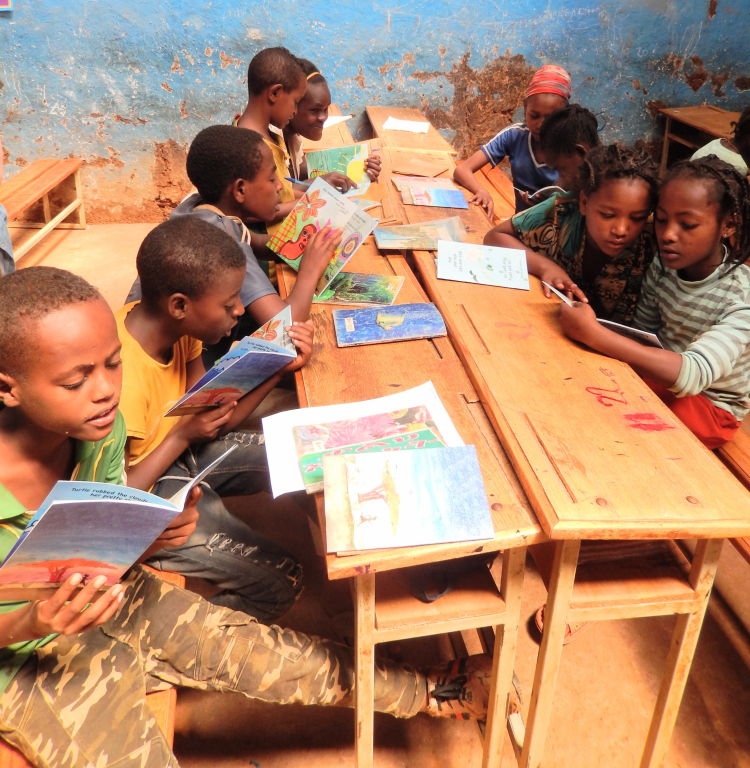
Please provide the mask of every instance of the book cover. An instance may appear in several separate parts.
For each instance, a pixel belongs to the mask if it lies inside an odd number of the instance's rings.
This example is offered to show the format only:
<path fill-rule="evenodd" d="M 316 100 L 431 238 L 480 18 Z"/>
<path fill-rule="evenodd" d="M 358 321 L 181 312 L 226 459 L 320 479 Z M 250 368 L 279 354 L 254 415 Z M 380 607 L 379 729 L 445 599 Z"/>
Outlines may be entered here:
<path fill-rule="evenodd" d="M 333 172 L 337 172 L 347 176 L 357 184 L 365 177 L 365 162 L 368 156 L 368 148 L 367 144 L 361 144 L 310 151 L 306 153 L 305 157 L 307 164 L 309 178 Z"/>
<path fill-rule="evenodd" d="M 334 279 L 320 295 L 313 297 L 313 303 L 346 304 L 375 305 L 392 305 L 404 283 L 404 277 L 396 275 L 381 275 L 341 272 Z"/>
<path fill-rule="evenodd" d="M 377 226 L 374 232 L 377 247 L 382 250 L 392 249 L 399 250 L 435 250 L 439 240 L 458 242 L 463 242 L 465 235 L 465 228 L 459 216 L 413 224 L 383 227 Z"/>
<path fill-rule="evenodd" d="M 441 447 L 445 445 L 437 427 L 425 405 L 395 411 L 328 423 L 294 426 L 293 433 L 303 479 L 308 494 L 323 490 L 323 466 L 322 459 L 323 455 L 357 454 L 375 452 L 398 452 L 404 450 Z"/>
<path fill-rule="evenodd" d="M 405 176 L 401 177 L 392 176 L 392 181 L 398 190 L 405 205 L 468 209 L 468 203 L 462 191 L 455 186 L 451 180 L 439 178 L 425 178 Z"/>
<path fill-rule="evenodd" d="M 657 335 L 652 333 L 620 324 L 615 322 L 597 318 L 597 321 L 602 325 L 617 334 L 645 345 L 657 348 L 664 348 Z"/>
<path fill-rule="evenodd" d="M 343 347 L 437 337 L 447 335 L 445 324 L 436 306 L 432 303 L 419 303 L 417 304 L 403 304 L 384 309 L 372 308 L 332 310 L 338 347 Z"/>
<path fill-rule="evenodd" d="M 179 416 L 192 414 L 216 407 L 240 398 L 276 373 L 297 356 L 296 349 L 285 329 L 292 324 L 291 307 L 288 306 L 253 334 L 236 343 L 228 353 L 218 360 L 212 368 L 166 412 L 164 416 Z"/>
<path fill-rule="evenodd" d="M 409 452 L 329 456 L 323 457 L 327 551 L 341 553 L 363 550 L 491 539 L 495 533 L 475 448 L 470 446 Z"/>
<path fill-rule="evenodd" d="M 524 250 L 472 244 L 438 241 L 437 278 L 442 279 L 525 290 L 529 290 L 529 282 L 526 257 Z"/>

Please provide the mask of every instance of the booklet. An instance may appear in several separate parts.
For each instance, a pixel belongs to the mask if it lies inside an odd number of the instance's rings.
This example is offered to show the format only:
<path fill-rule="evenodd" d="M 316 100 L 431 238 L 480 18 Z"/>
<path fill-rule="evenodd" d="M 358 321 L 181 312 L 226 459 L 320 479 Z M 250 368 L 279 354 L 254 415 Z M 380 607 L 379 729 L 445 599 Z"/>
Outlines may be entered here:
<path fill-rule="evenodd" d="M 440 312 L 433 303 L 399 304 L 385 309 L 374 308 L 333 310 L 332 312 L 338 347 L 345 347 L 447 336 L 447 330 Z"/>
<path fill-rule="evenodd" d="M 365 175 L 365 165 L 369 152 L 367 144 L 359 144 L 340 147 L 308 151 L 305 156 L 307 164 L 309 178 L 333 172 L 337 172 L 347 176 L 357 184 Z"/>
<path fill-rule="evenodd" d="M 251 335 L 236 343 L 228 353 L 218 360 L 212 368 L 166 412 L 164 416 L 182 416 L 204 411 L 238 399 L 254 389 L 297 357 L 296 348 L 285 329 L 292 324 L 291 306 L 287 306 L 282 311 Z"/>
<path fill-rule="evenodd" d="M 311 236 L 328 223 L 335 229 L 343 229 L 342 239 L 316 288 L 315 295 L 320 295 L 343 268 L 377 225 L 377 221 L 371 217 L 321 178 L 316 178 L 268 243 L 268 247 L 294 268 L 298 269 L 301 256 Z"/>
<path fill-rule="evenodd" d="M 383 227 L 377 227 L 374 232 L 377 247 L 382 250 L 392 249 L 403 250 L 436 250 L 438 240 L 458 242 L 463 242 L 466 230 L 459 216 L 452 217 L 414 224 Z"/>
<path fill-rule="evenodd" d="M 346 272 L 341 272 L 318 297 L 313 297 L 313 303 L 376 305 L 392 305 L 405 280 L 404 276 L 391 275 L 365 274 Z"/>
<path fill-rule="evenodd" d="M 526 256 L 524 250 L 472 244 L 448 242 L 440 240 L 438 244 L 437 269 L 437 278 L 442 279 L 525 290 L 529 290 L 529 283 Z"/>
<path fill-rule="evenodd" d="M 363 550 L 491 539 L 494 535 L 494 528 L 474 445 L 397 453 L 378 453 L 363 455 L 328 455 L 323 458 L 327 552 L 340 554 Z"/>
<path fill-rule="evenodd" d="M 323 128 L 327 128 L 332 127 L 340 123 L 351 119 L 354 115 L 330 115 L 324 123 Z"/>
<path fill-rule="evenodd" d="M 392 176 L 391 179 L 398 190 L 405 205 L 409 205 L 468 209 L 468 203 L 463 193 L 450 179 L 436 178 L 427 178 L 404 176 Z"/>
<path fill-rule="evenodd" d="M 141 490 L 101 482 L 58 481 L 0 566 L 0 600 L 45 599 L 53 594 L 62 582 L 75 572 L 83 575 L 82 586 L 101 574 L 107 577 L 103 590 L 115 584 L 183 510 L 190 491 L 238 446 L 233 446 L 168 500 Z"/>
<path fill-rule="evenodd" d="M 394 130 L 405 131 L 415 133 L 428 133 L 430 122 L 408 120 L 404 119 L 399 119 L 392 116 L 389 116 L 383 124 L 383 129 L 388 130 Z"/>

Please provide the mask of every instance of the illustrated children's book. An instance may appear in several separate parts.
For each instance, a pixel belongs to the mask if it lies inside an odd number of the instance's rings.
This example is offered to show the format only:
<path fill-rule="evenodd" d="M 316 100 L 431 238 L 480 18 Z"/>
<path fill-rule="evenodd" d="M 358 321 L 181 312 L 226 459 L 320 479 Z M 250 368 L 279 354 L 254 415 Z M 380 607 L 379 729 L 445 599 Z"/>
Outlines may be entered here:
<path fill-rule="evenodd" d="M 346 272 L 341 272 L 319 296 L 312 298 L 314 303 L 377 305 L 392 305 L 404 282 L 404 276 L 392 275 L 365 274 Z"/>
<path fill-rule="evenodd" d="M 56 483 L 0 567 L 0 600 L 46 599 L 74 572 L 83 575 L 82 586 L 100 574 L 108 577 L 104 589 L 115 584 L 182 511 L 190 491 L 238 446 L 233 446 L 168 500 L 138 489 L 98 482 L 61 481 Z"/>
<path fill-rule="evenodd" d="M 268 247 L 294 268 L 298 269 L 301 256 L 311 235 L 329 223 L 333 229 L 343 229 L 342 241 L 335 251 L 316 288 L 315 295 L 320 295 L 351 258 L 376 226 L 377 221 L 361 210 L 351 201 L 347 199 L 321 178 L 316 178 L 269 241 Z"/>
<path fill-rule="evenodd" d="M 441 279 L 518 289 L 529 290 L 529 283 L 526 256 L 524 250 L 472 244 L 448 242 L 440 240 L 438 244 L 437 269 L 437 277 Z"/>
<path fill-rule="evenodd" d="M 307 163 L 309 179 L 333 172 L 341 173 L 355 182 L 357 186 L 342 194 L 348 198 L 357 198 L 365 193 L 371 184 L 370 176 L 366 174 L 366 162 L 369 152 L 367 144 L 361 144 L 311 151 L 306 153 L 305 158 Z"/>
<path fill-rule="evenodd" d="M 441 315 L 434 303 L 417 303 L 415 304 L 403 304 L 381 309 L 375 308 L 332 310 L 338 347 L 343 347 L 437 337 L 448 335 Z"/>
<path fill-rule="evenodd" d="M 376 452 L 398 452 L 404 450 L 444 447 L 444 442 L 425 405 L 396 411 L 327 423 L 296 426 L 293 431 L 303 479 L 307 493 L 314 493 L 323 490 L 323 466 L 322 459 L 324 455 L 356 454 Z"/>
<path fill-rule="evenodd" d="M 287 306 L 282 311 L 251 335 L 241 340 L 225 355 L 181 398 L 166 412 L 165 416 L 181 416 L 204 411 L 238 399 L 258 386 L 297 357 L 296 349 L 285 328 L 292 325 L 291 307 Z"/>
<path fill-rule="evenodd" d="M 413 224 L 384 227 L 378 227 L 373 231 L 378 249 L 419 250 L 436 250 L 438 240 L 458 242 L 463 242 L 465 234 L 465 229 L 459 216 Z"/>
<path fill-rule="evenodd" d="M 408 176 L 392 176 L 392 181 L 398 190 L 405 205 L 457 208 L 468 209 L 468 203 L 462 191 L 457 188 L 450 179 L 438 178 L 424 178 Z"/>
<path fill-rule="evenodd" d="M 474 445 L 397 453 L 376 453 L 361 455 L 331 455 L 323 457 L 327 552 L 342 554 L 361 550 L 492 539 L 495 534 Z"/>

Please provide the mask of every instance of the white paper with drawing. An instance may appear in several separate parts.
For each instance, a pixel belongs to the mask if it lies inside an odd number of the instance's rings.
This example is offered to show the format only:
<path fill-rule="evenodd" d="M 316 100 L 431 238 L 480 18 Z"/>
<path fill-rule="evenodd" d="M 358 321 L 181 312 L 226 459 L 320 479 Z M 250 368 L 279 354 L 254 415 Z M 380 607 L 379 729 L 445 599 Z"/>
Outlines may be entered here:
<path fill-rule="evenodd" d="M 525 290 L 529 290 L 529 283 L 525 251 L 524 250 L 442 241 L 438 242 L 437 277 L 442 279 Z"/>

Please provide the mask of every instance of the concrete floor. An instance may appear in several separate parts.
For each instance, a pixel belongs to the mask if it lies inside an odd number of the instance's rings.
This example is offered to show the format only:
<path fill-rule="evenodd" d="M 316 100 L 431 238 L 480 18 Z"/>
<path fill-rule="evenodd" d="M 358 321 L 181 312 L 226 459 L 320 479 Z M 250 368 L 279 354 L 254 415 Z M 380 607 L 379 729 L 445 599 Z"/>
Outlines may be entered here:
<path fill-rule="evenodd" d="M 627 768 L 638 765 L 675 618 L 656 618 L 600 623 L 592 626 L 564 650 L 544 764 L 546 768 L 574 768 L 596 766 Z M 702 634 L 665 765 L 669 768 L 750 768 L 750 657 L 747 632 L 735 616 L 750 617 L 750 567 L 726 544 L 720 569 L 721 586 L 725 599 L 713 598 Z M 265 768 L 303 764 L 308 768 L 335 768 L 353 765 L 353 711 L 273 706 L 229 695 L 182 691 L 178 698 L 176 753 L 183 768 L 238 768 L 256 763 Z M 311 633 L 333 636 L 350 622 L 351 601 L 346 583 L 328 582 L 307 521 L 313 514 L 309 497 L 297 494 L 273 501 L 267 496 L 229 499 L 228 506 L 249 524 L 296 554 L 305 567 L 307 589 L 282 624 Z M 120 306 L 135 276 L 134 260 L 140 242 L 153 224 L 93 225 L 86 231 L 55 232 L 23 259 L 20 267 L 42 264 L 68 268 L 95 283 L 113 307 Z M 475 768 L 481 765 L 481 740 L 475 723 L 435 720 L 422 715 L 405 722 L 380 714 L 376 719 L 376 765 L 380 768 L 402 766 Z M 381 648 L 390 658 L 428 665 L 448 657 L 448 643 L 445 637 L 406 642 Z M 524 716 L 527 710 L 538 646 L 528 626 L 521 632 L 515 667 L 525 693 Z M 543 582 L 529 559 L 523 595 L 523 616 L 528 618 L 545 599 Z M 505 765 L 516 764 L 506 737 Z M 16 244 L 29 235 L 18 229 L 12 235 Z"/>

